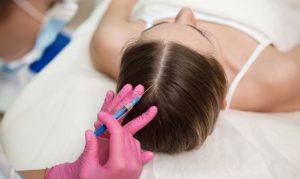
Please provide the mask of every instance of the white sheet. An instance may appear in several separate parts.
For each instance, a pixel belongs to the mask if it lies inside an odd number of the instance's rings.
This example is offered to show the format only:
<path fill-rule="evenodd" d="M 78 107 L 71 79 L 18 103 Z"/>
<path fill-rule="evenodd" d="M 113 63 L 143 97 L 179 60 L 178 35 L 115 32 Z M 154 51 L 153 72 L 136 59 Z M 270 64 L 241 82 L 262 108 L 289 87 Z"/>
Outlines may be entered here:
<path fill-rule="evenodd" d="M 93 70 L 90 60 L 88 46 L 93 32 L 108 2 L 104 1 L 96 10 L 88 21 L 77 31 L 71 44 L 37 77 L 27 87 L 20 96 L 14 106 L 10 109 L 1 125 L 1 141 L 10 162 L 18 169 L 33 169 L 49 167 L 57 163 L 75 160 L 82 151 L 84 143 L 84 131 L 92 126 L 102 102 L 106 91 L 115 87 L 115 83 Z M 191 179 L 199 178 L 203 179 L 230 178 L 262 178 L 266 179 L 273 178 L 284 178 L 293 179 L 300 178 L 300 113 L 272 114 L 265 114 L 230 111 L 222 113 L 214 131 L 201 148 L 193 151 L 171 156 L 162 154 L 157 155 L 155 159 L 144 168 L 141 179 Z"/>

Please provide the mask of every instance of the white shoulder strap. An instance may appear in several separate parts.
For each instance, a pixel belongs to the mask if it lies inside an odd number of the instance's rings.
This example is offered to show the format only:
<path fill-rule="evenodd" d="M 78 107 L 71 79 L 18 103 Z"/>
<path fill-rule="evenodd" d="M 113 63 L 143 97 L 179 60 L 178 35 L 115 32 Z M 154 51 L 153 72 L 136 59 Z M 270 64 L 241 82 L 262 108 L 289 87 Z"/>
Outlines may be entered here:
<path fill-rule="evenodd" d="M 153 19 L 151 18 L 144 17 L 143 21 L 145 22 L 145 26 L 144 29 L 147 29 L 153 26 Z"/>
<path fill-rule="evenodd" d="M 241 80 L 245 75 L 247 71 L 248 71 L 251 66 L 255 61 L 260 54 L 267 46 L 271 44 L 271 42 L 269 39 L 265 39 L 261 44 L 259 44 L 252 54 L 248 60 L 237 75 L 236 76 L 232 82 L 232 83 L 229 88 L 228 91 L 226 98 L 227 104 L 225 110 L 228 110 L 230 107 L 231 102 L 235 91 L 239 84 Z"/>

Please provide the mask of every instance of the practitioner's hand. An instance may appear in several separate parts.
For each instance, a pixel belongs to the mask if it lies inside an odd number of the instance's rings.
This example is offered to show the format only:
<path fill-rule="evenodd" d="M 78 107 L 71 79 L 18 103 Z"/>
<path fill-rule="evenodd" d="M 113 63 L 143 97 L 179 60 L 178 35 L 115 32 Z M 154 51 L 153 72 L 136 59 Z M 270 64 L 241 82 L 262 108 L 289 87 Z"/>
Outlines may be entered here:
<path fill-rule="evenodd" d="M 135 123 L 132 123 L 122 128 L 112 115 L 105 113 L 99 113 L 98 117 L 101 122 L 106 125 L 108 130 L 110 134 L 110 140 L 109 159 L 105 164 L 101 166 L 98 159 L 98 146 L 96 137 L 92 134 L 90 148 L 86 148 L 86 155 L 83 155 L 81 159 L 83 166 L 80 171 L 80 175 L 82 178 L 105 179 L 117 178 L 120 179 L 138 179 L 141 173 L 144 164 L 148 162 L 154 157 L 153 153 L 148 151 L 142 152 L 140 144 L 137 140 L 133 138 L 133 134 L 137 132 L 152 120 L 156 114 L 157 110 L 156 107 L 151 107 L 146 113 L 142 114 L 139 118 L 135 119 Z"/>
<path fill-rule="evenodd" d="M 144 93 L 144 89 L 143 85 L 140 84 L 138 85 L 133 89 L 132 85 L 131 84 L 127 84 L 123 86 L 123 87 L 117 95 L 115 95 L 113 91 L 108 91 L 106 94 L 106 96 L 103 104 L 101 108 L 100 112 L 106 112 L 113 115 L 114 114 L 122 107 L 130 102 L 138 96 L 143 94 Z M 127 116 L 125 114 L 119 121 L 121 124 L 122 120 Z M 95 126 L 97 126 L 99 125 L 99 121 L 95 121 Z"/>
<path fill-rule="evenodd" d="M 113 116 L 107 113 L 100 112 L 98 115 L 99 120 L 106 126 L 110 135 L 109 142 L 109 156 L 108 161 L 101 165 L 99 161 L 99 155 L 98 150 L 100 150 L 97 138 L 92 131 L 86 131 L 86 145 L 84 151 L 80 157 L 76 162 L 63 164 L 58 165 L 50 169 L 47 173 L 46 178 L 49 179 L 55 178 L 56 179 L 78 178 L 91 179 L 109 179 L 113 178 L 124 179 L 138 179 L 141 173 L 143 165 L 150 161 L 154 155 L 153 153 L 148 151 L 142 152 L 139 142 L 133 138 L 134 134 L 148 124 L 155 116 L 157 112 L 157 107 L 151 107 L 144 113 L 123 127 L 115 120 Z"/>
<path fill-rule="evenodd" d="M 104 102 L 101 108 L 100 112 L 106 112 L 112 115 L 116 113 L 120 108 L 127 104 L 135 98 L 140 95 L 144 93 L 144 88 L 142 85 L 138 85 L 133 89 L 132 85 L 128 84 L 125 84 L 117 95 L 112 91 L 108 91 L 105 98 Z M 108 148 L 109 146 L 109 134 L 107 130 L 106 131 L 101 134 L 101 135 L 97 137 L 99 145 L 99 158 L 100 164 L 104 164 L 107 160 L 109 152 Z M 94 124 L 94 130 L 96 131 L 102 124 L 98 119 Z M 120 124 L 126 116 L 126 114 L 119 120 Z"/>

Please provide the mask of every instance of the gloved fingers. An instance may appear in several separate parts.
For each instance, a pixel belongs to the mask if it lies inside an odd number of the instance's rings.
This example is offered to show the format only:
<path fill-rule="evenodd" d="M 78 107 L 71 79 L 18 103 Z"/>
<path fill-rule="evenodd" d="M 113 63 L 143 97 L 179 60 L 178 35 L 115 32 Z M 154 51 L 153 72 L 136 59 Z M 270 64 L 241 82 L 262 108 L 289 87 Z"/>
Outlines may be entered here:
<path fill-rule="evenodd" d="M 100 111 L 105 112 L 109 112 L 108 109 L 113 100 L 115 96 L 115 93 L 113 91 L 109 90 L 106 94 L 106 96 L 103 104 Z M 102 123 L 98 121 L 98 118 L 96 122 L 94 122 L 94 130 L 96 130 L 101 127 Z M 104 137 L 108 138 L 109 135 L 108 135 L 106 131 L 100 135 L 102 136 L 100 137 Z M 105 133 L 107 134 L 104 134 Z"/>
<path fill-rule="evenodd" d="M 127 84 L 123 86 L 123 87 L 117 95 L 115 95 L 114 99 L 112 101 L 108 107 L 106 112 L 105 110 L 104 112 L 112 113 L 114 112 L 113 110 L 115 107 L 117 105 L 131 92 L 133 88 L 131 84 Z"/>
<path fill-rule="evenodd" d="M 96 137 L 92 131 L 91 130 L 87 130 L 85 133 L 85 138 L 86 142 L 85 146 L 84 151 L 81 157 L 82 157 L 83 162 L 86 161 L 90 162 L 94 162 L 99 163 L 98 160 L 98 142 Z"/>
<path fill-rule="evenodd" d="M 141 150 L 139 142 L 135 139 L 134 138 L 130 133 L 126 132 L 125 137 L 125 157 L 124 156 L 125 161 L 124 162 L 126 163 L 128 170 L 130 170 L 132 171 L 141 169 L 143 165 L 142 161 Z"/>
<path fill-rule="evenodd" d="M 133 91 L 130 91 L 132 92 L 120 102 L 113 110 L 114 114 L 116 112 L 124 106 L 129 103 L 138 96 L 143 94 L 144 91 L 144 87 L 141 85 L 137 85 Z M 118 121 L 121 125 L 124 119 L 127 115 L 129 113 L 127 113 L 118 120 Z"/>
<path fill-rule="evenodd" d="M 142 151 L 140 142 L 134 138 L 132 134 L 129 135 L 132 135 L 132 141 L 136 149 L 138 160 L 139 165 L 140 165 L 144 164 L 142 162 Z"/>
<path fill-rule="evenodd" d="M 124 128 L 126 131 L 133 135 L 144 127 L 152 120 L 153 120 L 156 115 L 158 110 L 156 106 L 151 106 L 153 107 L 148 108 L 148 110 L 141 115 L 136 118 L 125 125 Z"/>
<path fill-rule="evenodd" d="M 109 136 L 110 136 L 108 131 L 107 130 L 103 132 L 97 137 L 100 138 L 107 138 L 108 140 Z M 103 123 L 99 121 L 99 119 L 95 122 L 94 123 L 94 129 L 95 131 L 103 125 Z"/>
<path fill-rule="evenodd" d="M 109 90 L 106 94 L 106 96 L 103 104 L 101 108 L 101 111 L 105 112 L 109 112 L 107 111 L 110 104 L 114 98 L 115 95 L 113 91 Z"/>
<path fill-rule="evenodd" d="M 142 159 L 142 161 L 143 165 L 144 165 L 151 161 L 155 156 L 155 154 L 153 152 L 149 151 L 144 151 L 141 153 Z"/>
<path fill-rule="evenodd" d="M 104 112 L 100 112 L 98 115 L 98 117 L 99 121 L 103 123 L 107 128 L 107 131 L 110 133 L 109 156 L 108 162 L 116 162 L 120 160 L 123 156 L 124 144 L 125 133 L 121 125 L 115 119 L 112 115 L 109 114 Z"/>
<path fill-rule="evenodd" d="M 128 84 L 127 84 L 123 86 L 123 87 L 117 95 L 116 95 L 111 91 L 109 91 L 107 92 L 105 100 L 100 112 L 106 112 L 110 114 L 114 114 L 114 106 L 118 104 L 120 100 L 123 100 L 132 90 L 132 85 Z M 99 123 L 99 118 L 94 124 L 94 127 L 96 131 L 102 125 L 103 125 L 100 121 Z M 102 133 L 100 137 L 108 138 L 109 137 L 109 133 L 106 131 Z"/>
<path fill-rule="evenodd" d="M 100 125 L 103 125 L 100 121 L 96 120 L 98 121 L 94 122 L 94 129 L 96 130 L 100 127 L 102 126 Z"/>
<path fill-rule="evenodd" d="M 102 166 L 107 162 L 109 155 L 109 146 L 110 142 L 109 138 L 101 137 L 96 138 L 98 139 L 98 147 L 99 145 L 98 150 L 99 148 L 98 152 L 99 162 L 101 166 L 102 164 Z"/>
<path fill-rule="evenodd" d="M 126 84 L 120 91 L 116 96 L 113 91 L 107 91 L 105 99 L 100 112 L 106 112 L 110 114 L 113 114 L 122 107 L 127 104 L 132 100 L 143 93 L 144 91 L 144 87 L 141 85 L 137 85 L 133 91 L 132 89 L 132 85 L 128 84 Z M 102 123 L 97 120 L 94 124 L 94 129 L 97 130 L 100 126 L 101 128 Z M 125 117 L 126 115 L 119 120 L 119 123 L 121 123 Z M 106 133 L 105 136 L 110 136 L 105 131 L 102 135 L 105 133 Z"/>
<path fill-rule="evenodd" d="M 133 91 L 132 91 L 124 98 L 120 101 L 113 110 L 114 113 L 130 102 L 134 99 L 140 95 L 142 95 L 144 91 L 144 89 L 143 85 L 140 84 L 136 86 Z"/>
<path fill-rule="evenodd" d="M 98 136 L 98 139 L 103 138 L 109 139 L 107 138 L 109 138 L 109 134 L 107 130 L 103 132 Z M 101 123 L 98 119 L 95 123 L 94 121 L 94 129 L 95 131 L 103 125 L 103 123 Z"/>
<path fill-rule="evenodd" d="M 99 112 L 98 115 L 98 121 L 107 127 L 107 131 L 112 135 L 112 134 L 117 133 L 117 134 L 123 132 L 122 126 L 121 126 L 113 116 L 113 115 L 110 114 L 106 112 Z"/>
<path fill-rule="evenodd" d="M 127 134 L 126 139 L 130 145 L 129 144 L 130 151 L 131 149 L 131 154 L 135 155 L 136 159 L 137 157 L 139 158 L 141 157 L 140 153 L 141 153 L 140 143 L 133 137 L 133 135 L 127 132 L 126 134 L 126 136 Z"/>

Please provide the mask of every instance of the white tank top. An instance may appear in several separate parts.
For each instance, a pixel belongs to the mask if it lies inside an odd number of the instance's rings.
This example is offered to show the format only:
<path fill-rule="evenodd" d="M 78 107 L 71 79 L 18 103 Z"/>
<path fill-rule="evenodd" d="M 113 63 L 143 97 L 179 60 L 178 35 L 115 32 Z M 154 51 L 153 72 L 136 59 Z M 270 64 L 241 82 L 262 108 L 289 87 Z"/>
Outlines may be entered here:
<path fill-rule="evenodd" d="M 259 55 L 267 46 L 271 44 L 271 40 L 262 34 L 250 28 L 237 23 L 233 21 L 212 16 L 213 15 L 202 14 L 198 11 L 194 11 L 195 17 L 199 20 L 216 23 L 228 26 L 236 29 L 247 34 L 256 40 L 259 44 L 248 59 L 240 71 L 235 77 L 232 82 L 230 86 L 226 97 L 227 105 L 225 109 L 228 110 L 230 106 L 234 93 L 239 84 L 241 80 L 245 75 L 248 70 L 255 61 Z M 142 20 L 146 22 L 145 28 L 149 28 L 149 27 L 153 26 L 154 21 L 165 18 L 174 18 L 177 14 L 180 11 L 181 7 L 172 5 L 162 4 L 156 3 L 158 4 L 150 4 L 139 9 L 135 11 L 133 15 L 133 19 L 138 20 L 138 19 Z"/>

